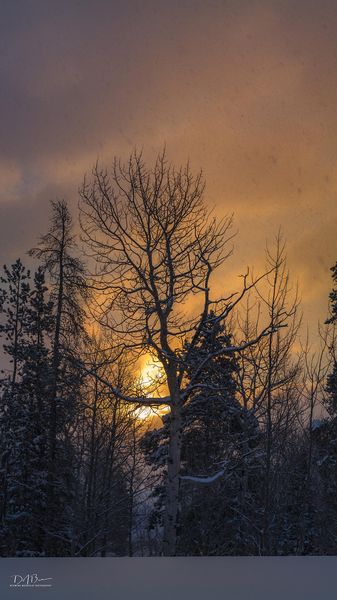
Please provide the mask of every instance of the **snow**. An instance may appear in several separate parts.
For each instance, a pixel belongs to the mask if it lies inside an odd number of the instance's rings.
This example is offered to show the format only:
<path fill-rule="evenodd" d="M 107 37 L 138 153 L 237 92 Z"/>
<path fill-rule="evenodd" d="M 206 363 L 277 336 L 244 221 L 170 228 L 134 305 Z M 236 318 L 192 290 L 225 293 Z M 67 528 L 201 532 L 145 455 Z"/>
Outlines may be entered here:
<path fill-rule="evenodd" d="M 225 469 L 223 469 L 210 476 L 189 476 L 191 475 L 180 476 L 181 481 L 182 480 L 186 480 L 202 484 L 209 484 L 215 481 L 219 478 L 224 475 L 225 471 Z"/>

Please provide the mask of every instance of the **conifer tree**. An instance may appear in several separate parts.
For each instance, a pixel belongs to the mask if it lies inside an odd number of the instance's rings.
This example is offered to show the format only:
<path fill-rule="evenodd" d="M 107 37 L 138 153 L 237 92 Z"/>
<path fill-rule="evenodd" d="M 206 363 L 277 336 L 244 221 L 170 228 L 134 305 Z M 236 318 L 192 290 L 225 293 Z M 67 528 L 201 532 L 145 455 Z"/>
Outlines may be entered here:
<path fill-rule="evenodd" d="M 79 399 L 80 383 L 80 374 L 76 349 L 80 344 L 81 337 L 84 333 L 84 312 L 81 302 L 86 293 L 84 267 L 77 255 L 76 241 L 73 231 L 72 217 L 65 201 L 51 202 L 52 211 L 51 222 L 48 232 L 41 238 L 38 246 L 30 251 L 31 255 L 39 259 L 44 270 L 48 273 L 51 298 L 54 305 L 54 322 L 51 337 L 51 362 L 50 373 L 47 460 L 48 485 L 47 496 L 47 512 L 49 516 L 49 532 L 45 541 L 45 549 L 48 555 L 55 555 L 66 552 L 60 539 L 68 540 L 66 553 L 70 552 L 72 533 L 70 523 L 72 519 L 74 488 L 73 470 L 72 466 L 74 450 L 72 442 L 73 425 L 76 414 L 76 405 Z"/>
<path fill-rule="evenodd" d="M 4 266 L 4 273 L 1 277 L 0 308 L 1 319 L 0 324 L 0 336 L 3 341 L 4 360 L 7 367 L 2 373 L 1 386 L 0 424 L 1 468 L 0 475 L 1 479 L 0 496 L 0 514 L 2 530 L 2 537 L 11 548 L 9 537 L 8 514 L 11 510 L 10 504 L 11 492 L 11 479 L 17 445 L 13 424 L 17 419 L 17 385 L 22 357 L 22 344 L 30 286 L 29 282 L 30 274 L 19 259 L 10 267 Z"/>
<path fill-rule="evenodd" d="M 2 473 L 6 476 L 3 487 L 3 494 L 6 498 L 2 511 L 7 542 L 15 555 L 38 555 L 42 553 L 46 484 L 45 459 L 46 438 L 45 433 L 49 415 L 47 410 L 50 370 L 48 338 L 52 330 L 53 322 L 51 301 L 45 299 L 47 289 L 45 285 L 43 270 L 39 268 L 35 274 L 33 288 L 28 283 L 23 266 L 17 261 L 12 273 L 19 275 L 22 282 L 21 288 L 17 285 L 17 294 L 7 294 L 3 315 L 8 318 L 2 323 L 2 330 L 6 332 L 7 339 L 16 343 L 5 344 L 4 349 L 12 358 L 15 381 L 12 374 L 3 381 L 1 425 L 3 434 L 2 441 L 7 448 L 5 452 L 6 460 Z M 7 278 L 1 280 L 13 289 L 13 278 L 6 269 Z M 7 292 L 4 286 L 2 296 L 5 301 Z M 13 311 L 10 302 L 14 302 L 17 309 Z"/>
<path fill-rule="evenodd" d="M 244 523 L 237 518 L 237 511 L 244 512 L 251 508 L 256 476 L 252 477 L 249 469 L 255 460 L 260 436 L 257 422 L 251 413 L 240 405 L 236 397 L 235 373 L 237 366 L 233 355 L 221 354 L 221 348 L 231 346 L 231 336 L 225 330 L 212 311 L 202 330 L 199 342 L 189 354 L 188 376 L 196 382 L 196 390 L 190 397 L 183 409 L 182 444 L 182 468 L 180 480 L 178 553 L 183 554 L 195 554 L 200 555 L 248 553 L 253 545 L 244 538 L 247 532 L 248 515 Z M 163 472 L 163 481 L 167 477 L 164 467 L 167 450 L 168 424 L 165 415 L 163 427 L 147 434 L 143 440 L 143 447 L 158 472 Z M 164 488 L 161 480 L 155 492 L 158 497 L 152 517 L 152 525 L 159 520 L 165 508 Z M 210 353 L 215 357 L 200 368 Z"/>

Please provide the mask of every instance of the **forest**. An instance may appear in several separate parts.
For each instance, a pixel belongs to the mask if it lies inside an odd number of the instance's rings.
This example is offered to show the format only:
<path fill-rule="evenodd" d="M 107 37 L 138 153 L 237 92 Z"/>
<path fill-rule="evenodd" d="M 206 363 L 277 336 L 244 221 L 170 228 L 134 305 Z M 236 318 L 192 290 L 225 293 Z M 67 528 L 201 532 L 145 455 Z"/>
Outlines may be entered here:
<path fill-rule="evenodd" d="M 97 163 L 80 187 L 78 217 L 64 200 L 51 200 L 49 227 L 21 259 L 2 267 L 0 297 L 1 370 L 0 387 L 0 555 L 4 557 L 39 557 L 305 555 L 337 555 L 337 370 L 334 326 L 337 319 L 337 263 L 333 267 L 328 317 L 317 315 L 318 331 L 307 333 L 299 291 L 289 276 L 285 243 L 280 232 L 266 248 L 262 273 L 249 269 L 240 276 L 238 289 L 226 282 L 226 264 L 232 254 L 235 234 L 232 216 L 219 218 L 208 208 L 203 173 L 192 173 L 188 164 L 175 168 L 162 151 L 151 167 L 136 150 L 125 163 L 116 159 L 108 169 Z"/>

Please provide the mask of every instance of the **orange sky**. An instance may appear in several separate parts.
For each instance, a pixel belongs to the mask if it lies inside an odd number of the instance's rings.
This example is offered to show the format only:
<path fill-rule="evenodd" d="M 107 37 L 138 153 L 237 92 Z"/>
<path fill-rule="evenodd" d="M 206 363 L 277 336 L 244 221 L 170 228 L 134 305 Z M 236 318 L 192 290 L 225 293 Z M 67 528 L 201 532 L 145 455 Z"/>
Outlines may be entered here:
<path fill-rule="evenodd" d="M 98 158 L 108 164 L 114 153 L 125 158 L 134 147 L 142 148 L 149 162 L 166 142 L 168 157 L 178 164 L 190 157 L 192 168 L 204 170 L 207 201 L 221 214 L 234 212 L 237 235 L 234 255 L 221 274 L 224 284 L 245 269 L 246 264 L 262 266 L 265 238 L 272 238 L 281 226 L 288 243 L 289 264 L 293 278 L 299 280 L 305 317 L 313 330 L 318 319 L 324 320 L 331 281 L 329 268 L 337 259 L 337 84 L 337 2 L 324 0 L 257 1 L 253 0 L 165 0 L 64 1 L 50 3 L 39 0 L 5 1 L 2 7 L 0 53 L 1 90 L 0 99 L 0 261 L 10 261 L 30 247 L 47 224 L 49 199 L 65 197 L 76 210 L 77 191 L 84 173 Z"/>

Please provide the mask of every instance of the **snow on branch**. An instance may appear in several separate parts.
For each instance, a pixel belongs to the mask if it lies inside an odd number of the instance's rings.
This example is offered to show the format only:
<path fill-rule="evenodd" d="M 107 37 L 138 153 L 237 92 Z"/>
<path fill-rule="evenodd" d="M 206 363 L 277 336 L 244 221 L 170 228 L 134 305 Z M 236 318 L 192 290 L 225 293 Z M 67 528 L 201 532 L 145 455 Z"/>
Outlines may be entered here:
<path fill-rule="evenodd" d="M 228 466 L 228 461 L 222 462 L 223 468 L 211 475 L 208 476 L 180 475 L 180 480 L 190 481 L 201 484 L 210 484 L 226 474 L 230 474 L 237 469 L 244 460 L 252 455 L 258 456 L 255 449 L 245 453 L 241 456 L 239 460 L 236 464 L 232 466 Z"/>
<path fill-rule="evenodd" d="M 208 484 L 212 483 L 224 475 L 225 471 L 225 469 L 223 469 L 210 476 L 192 476 L 190 475 L 180 476 L 180 479 L 202 484 Z"/>

